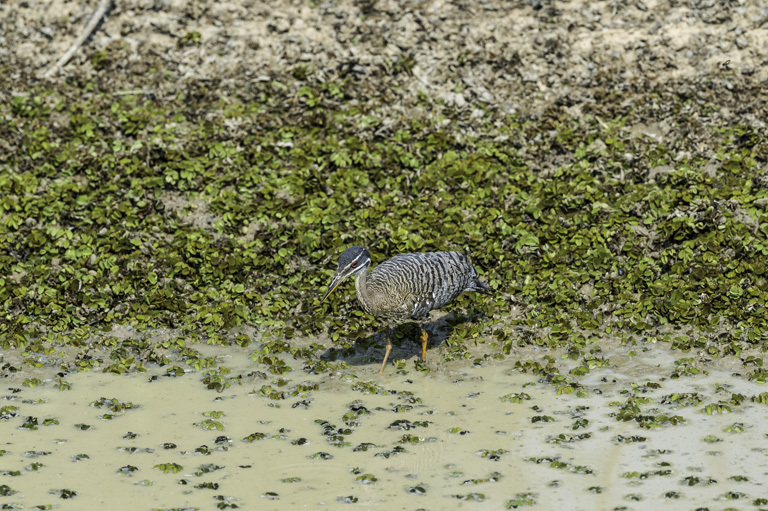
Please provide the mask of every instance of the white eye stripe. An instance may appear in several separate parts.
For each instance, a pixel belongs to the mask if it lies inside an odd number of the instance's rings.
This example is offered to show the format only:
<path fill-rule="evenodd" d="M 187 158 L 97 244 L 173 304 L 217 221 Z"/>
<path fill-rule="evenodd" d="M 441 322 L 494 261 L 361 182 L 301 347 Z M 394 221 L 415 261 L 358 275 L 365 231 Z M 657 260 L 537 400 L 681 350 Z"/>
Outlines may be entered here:
<path fill-rule="evenodd" d="M 357 256 L 351 261 L 347 264 L 347 267 L 356 268 L 358 265 L 358 260 L 365 254 L 361 252 L 358 256 Z"/>

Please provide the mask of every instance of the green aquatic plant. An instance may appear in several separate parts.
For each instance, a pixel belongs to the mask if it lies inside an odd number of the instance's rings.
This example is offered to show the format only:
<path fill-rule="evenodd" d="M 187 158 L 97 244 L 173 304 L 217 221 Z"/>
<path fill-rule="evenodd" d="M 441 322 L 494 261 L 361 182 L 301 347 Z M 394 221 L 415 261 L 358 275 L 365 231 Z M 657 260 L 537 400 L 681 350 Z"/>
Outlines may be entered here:
<path fill-rule="evenodd" d="M 536 503 L 537 494 L 532 492 L 524 492 L 520 493 L 517 493 L 514 498 L 508 501 L 506 505 L 506 509 L 516 509 L 522 506 L 530 506 Z"/>
<path fill-rule="evenodd" d="M 165 474 L 170 473 L 176 474 L 177 473 L 184 469 L 181 465 L 174 463 L 163 463 L 161 464 L 156 464 L 153 468 L 160 470 Z"/>

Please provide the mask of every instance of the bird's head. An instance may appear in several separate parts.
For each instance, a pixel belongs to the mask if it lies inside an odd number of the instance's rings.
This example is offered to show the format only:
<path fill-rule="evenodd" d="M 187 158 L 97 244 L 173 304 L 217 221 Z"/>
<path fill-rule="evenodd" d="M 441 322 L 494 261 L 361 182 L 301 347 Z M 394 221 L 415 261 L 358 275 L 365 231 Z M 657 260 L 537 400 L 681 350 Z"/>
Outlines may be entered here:
<path fill-rule="evenodd" d="M 367 270 L 371 263 L 370 256 L 368 250 L 360 246 L 352 246 L 345 250 L 339 258 L 337 273 L 332 281 L 329 285 L 327 291 L 323 297 L 321 303 L 336 289 L 341 282 L 351 275 Z"/>

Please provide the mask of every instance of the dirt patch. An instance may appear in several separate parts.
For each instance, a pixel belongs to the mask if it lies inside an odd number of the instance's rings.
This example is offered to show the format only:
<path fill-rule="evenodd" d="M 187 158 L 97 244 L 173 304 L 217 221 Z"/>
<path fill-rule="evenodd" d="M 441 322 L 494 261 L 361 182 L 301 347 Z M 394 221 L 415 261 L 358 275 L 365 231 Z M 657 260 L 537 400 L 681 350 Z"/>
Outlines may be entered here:
<path fill-rule="evenodd" d="M 668 82 L 709 77 L 716 80 L 762 82 L 768 78 L 768 10 L 757 1 L 635 2 L 628 4 L 607 1 L 533 2 L 486 1 L 478 4 L 466 1 L 396 2 L 392 1 L 276 2 L 186 2 L 172 1 L 116 2 L 101 25 L 56 79 L 92 79 L 101 72 L 90 61 L 96 51 L 106 51 L 115 62 L 109 73 L 129 78 L 112 84 L 123 91 L 140 85 L 140 76 L 159 69 L 181 79 L 225 79 L 240 82 L 270 80 L 302 66 L 322 81 L 352 75 L 356 80 L 379 84 L 379 93 L 395 100 L 389 102 L 392 116 L 407 115 L 418 91 L 444 99 L 447 106 L 467 110 L 492 107 L 508 112 L 531 108 L 534 113 L 562 100 L 567 105 L 600 101 L 594 94 L 604 87 L 661 87 Z M 98 2 L 47 1 L 0 5 L 0 61 L 10 73 L 43 72 L 63 54 L 83 29 Z M 199 44 L 185 45 L 190 33 L 199 33 Z"/>

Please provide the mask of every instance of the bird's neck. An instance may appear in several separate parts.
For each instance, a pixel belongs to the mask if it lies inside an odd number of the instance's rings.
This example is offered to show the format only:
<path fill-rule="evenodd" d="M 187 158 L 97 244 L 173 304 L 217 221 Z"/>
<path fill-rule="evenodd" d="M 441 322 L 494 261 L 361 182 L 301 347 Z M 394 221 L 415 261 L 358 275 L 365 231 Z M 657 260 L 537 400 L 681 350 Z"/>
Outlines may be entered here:
<path fill-rule="evenodd" d="M 356 291 L 358 299 L 363 306 L 364 309 L 368 310 L 368 305 L 370 302 L 370 297 L 368 288 L 367 283 L 367 278 L 368 270 L 367 268 L 357 273 L 356 277 L 355 282 Z"/>

